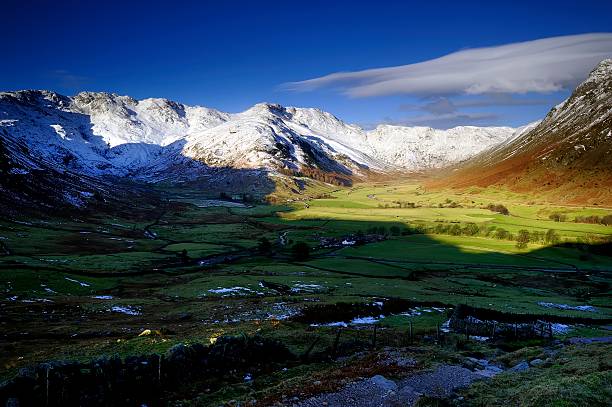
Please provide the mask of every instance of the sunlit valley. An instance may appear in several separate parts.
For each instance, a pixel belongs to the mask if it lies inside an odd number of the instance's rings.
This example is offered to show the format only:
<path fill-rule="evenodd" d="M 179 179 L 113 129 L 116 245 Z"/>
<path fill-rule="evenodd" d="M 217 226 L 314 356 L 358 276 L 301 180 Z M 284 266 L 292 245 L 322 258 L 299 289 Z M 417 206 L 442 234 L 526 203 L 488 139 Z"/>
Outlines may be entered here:
<path fill-rule="evenodd" d="M 489 40 L 478 47 L 409 58 L 400 66 L 374 61 L 371 69 L 321 67 L 329 76 L 281 77 L 275 83 L 283 103 L 250 103 L 227 110 L 201 106 L 214 98 L 215 82 L 203 103 L 182 103 L 180 98 L 142 98 L 142 87 L 110 83 L 108 93 L 89 90 L 104 87 L 101 79 L 89 86 L 66 76 L 61 84 L 45 83 L 44 90 L 22 90 L 40 83 L 7 71 L 0 98 L 0 406 L 608 406 L 612 393 L 612 33 L 534 36 L 531 42 Z M 355 120 L 319 107 L 341 98 L 340 110 L 359 109 L 365 97 L 373 111 L 395 93 L 413 98 L 401 108 L 429 112 L 424 118 Z M 527 112 L 517 122 L 502 115 L 486 123 L 469 109 L 492 106 L 511 111 L 518 105 Z M 535 99 L 550 95 L 564 97 L 554 103 Z M 89 7 L 65 6 L 77 15 Z M 547 103 L 542 114 L 534 107 Z"/>

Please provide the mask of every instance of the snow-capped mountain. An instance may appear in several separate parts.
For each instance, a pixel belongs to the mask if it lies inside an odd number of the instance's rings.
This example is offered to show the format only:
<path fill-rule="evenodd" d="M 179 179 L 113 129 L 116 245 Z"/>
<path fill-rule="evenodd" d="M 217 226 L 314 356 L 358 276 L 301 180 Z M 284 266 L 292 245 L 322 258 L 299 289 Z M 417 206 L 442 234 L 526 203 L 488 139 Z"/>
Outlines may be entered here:
<path fill-rule="evenodd" d="M 128 176 L 149 181 L 197 177 L 211 167 L 281 170 L 298 170 L 307 167 L 348 175 L 360 175 L 366 172 L 413 171 L 439 167 L 458 162 L 507 139 L 514 130 L 507 127 L 459 127 L 448 130 L 436 130 L 424 127 L 381 126 L 371 131 L 345 123 L 329 113 L 316 109 L 285 107 L 276 104 L 260 103 L 241 113 L 231 114 L 202 107 L 193 107 L 163 99 L 136 100 L 131 97 L 105 93 L 84 92 L 70 98 L 49 91 L 18 91 L 0 93 L 0 135 L 28 149 L 28 155 L 19 154 L 12 160 L 25 170 L 41 162 L 57 168 L 96 176 L 101 175 Z"/>
<path fill-rule="evenodd" d="M 504 185 L 516 190 L 536 190 L 540 192 L 550 191 L 555 201 L 612 205 L 612 59 L 607 59 L 598 64 L 585 81 L 577 87 L 569 98 L 552 109 L 542 121 L 533 123 L 517 130 L 515 134 L 492 149 L 480 153 L 459 167 L 453 176 L 441 182 L 446 185 L 462 186 L 475 185 L 483 186 Z"/>
<path fill-rule="evenodd" d="M 444 130 L 434 129 L 427 127 L 408 127 L 381 125 L 374 130 L 367 133 L 368 143 L 372 149 L 372 154 L 380 159 L 399 167 L 410 170 L 419 170 L 429 168 L 438 168 L 465 160 L 479 152 L 503 142 L 514 133 L 514 129 L 507 127 L 484 127 L 462 126 Z"/>

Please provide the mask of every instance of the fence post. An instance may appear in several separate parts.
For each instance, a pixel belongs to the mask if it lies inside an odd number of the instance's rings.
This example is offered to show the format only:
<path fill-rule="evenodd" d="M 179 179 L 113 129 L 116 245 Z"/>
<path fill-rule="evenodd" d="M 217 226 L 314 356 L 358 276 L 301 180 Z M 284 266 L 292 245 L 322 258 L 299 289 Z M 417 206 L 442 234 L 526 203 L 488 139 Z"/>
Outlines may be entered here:
<path fill-rule="evenodd" d="M 409 335 L 410 345 L 412 345 L 413 341 L 413 328 L 411 320 L 409 323 Z"/>
<path fill-rule="evenodd" d="M 549 321 L 548 327 L 549 333 L 549 338 L 552 339 L 553 339 L 553 334 L 552 325 Z"/>
<path fill-rule="evenodd" d="M 161 388 L 161 373 L 162 357 L 161 352 L 158 356 L 158 383 L 160 386 Z"/>
<path fill-rule="evenodd" d="M 46 391 L 45 398 L 46 406 L 49 406 L 49 401 L 50 385 L 49 374 L 50 366 L 46 366 Z"/>
<path fill-rule="evenodd" d="M 373 331 L 372 348 L 374 349 L 376 348 L 377 334 L 377 326 L 375 323 L 373 327 Z"/>
<path fill-rule="evenodd" d="M 343 328 L 338 328 L 338 329 L 334 342 L 332 352 L 332 358 L 335 358 L 336 356 L 337 349 L 339 342 L 340 336 L 342 329 Z"/>

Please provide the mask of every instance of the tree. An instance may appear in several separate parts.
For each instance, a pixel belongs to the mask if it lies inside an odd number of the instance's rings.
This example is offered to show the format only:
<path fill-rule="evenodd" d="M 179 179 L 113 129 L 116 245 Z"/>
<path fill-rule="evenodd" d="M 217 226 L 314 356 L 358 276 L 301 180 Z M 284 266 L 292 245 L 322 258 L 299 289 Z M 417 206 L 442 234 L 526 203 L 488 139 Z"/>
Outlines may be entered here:
<path fill-rule="evenodd" d="M 463 232 L 464 235 L 473 236 L 478 234 L 480 230 L 479 226 L 474 223 L 469 223 L 464 227 Z"/>
<path fill-rule="evenodd" d="M 500 239 L 507 239 L 509 235 L 508 231 L 502 228 L 497 228 L 495 232 L 495 238 Z"/>
<path fill-rule="evenodd" d="M 490 204 L 486 207 L 490 210 L 494 212 L 497 212 L 503 215 L 509 215 L 509 210 L 504 205 L 500 204 Z"/>
<path fill-rule="evenodd" d="M 545 242 L 549 244 L 556 244 L 560 241 L 559 236 L 555 230 L 553 229 L 549 229 L 546 233 L 545 238 Z"/>
<path fill-rule="evenodd" d="M 292 250 L 292 256 L 294 260 L 301 261 L 306 260 L 309 258 L 310 254 L 310 248 L 306 243 L 302 242 L 298 242 L 293 245 Z"/>
<path fill-rule="evenodd" d="M 556 222 L 565 222 L 567 218 L 568 217 L 564 214 L 555 212 L 550 215 L 549 214 L 549 219 L 550 219 Z"/>
<path fill-rule="evenodd" d="M 522 249 L 526 248 L 530 240 L 530 234 L 528 230 L 522 229 L 518 232 L 516 247 L 520 249 Z"/>
<path fill-rule="evenodd" d="M 453 224 L 450 228 L 449 233 L 450 235 L 457 236 L 461 235 L 461 227 L 457 224 Z"/>

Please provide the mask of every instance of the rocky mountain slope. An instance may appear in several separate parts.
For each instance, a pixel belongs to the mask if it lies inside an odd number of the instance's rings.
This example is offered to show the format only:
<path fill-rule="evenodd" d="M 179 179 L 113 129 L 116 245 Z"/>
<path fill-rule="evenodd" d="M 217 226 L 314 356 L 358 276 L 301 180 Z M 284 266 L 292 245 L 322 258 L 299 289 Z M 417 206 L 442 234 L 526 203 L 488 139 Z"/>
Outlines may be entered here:
<path fill-rule="evenodd" d="M 448 165 L 465 159 L 508 138 L 514 130 L 506 127 L 459 127 L 445 131 L 422 127 L 381 126 L 371 131 L 365 131 L 358 126 L 347 124 L 330 114 L 317 109 L 296 108 L 264 103 L 256 105 L 242 113 L 232 114 L 201 107 L 191 107 L 164 99 L 148 99 L 140 100 L 112 94 L 85 92 L 70 98 L 48 91 L 19 91 L 0 93 L 0 135 L 8 144 L 22 146 L 12 152 L 13 171 L 30 171 L 43 163 L 59 171 L 70 171 L 95 176 L 108 175 L 128 177 L 149 181 L 190 179 L 204 175 L 212 168 L 255 169 L 297 171 L 307 168 L 350 176 L 360 176 L 373 172 L 416 171 Z"/>
<path fill-rule="evenodd" d="M 513 190 L 543 193 L 555 200 L 570 203 L 585 203 L 612 206 L 612 59 L 601 62 L 583 83 L 579 85 L 568 99 L 552 109 L 542 121 L 518 130 L 514 136 L 492 149 L 475 156 L 456 170 L 451 177 L 433 182 L 431 186 L 441 185 L 458 187 L 473 186 L 506 186 Z"/>

